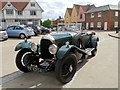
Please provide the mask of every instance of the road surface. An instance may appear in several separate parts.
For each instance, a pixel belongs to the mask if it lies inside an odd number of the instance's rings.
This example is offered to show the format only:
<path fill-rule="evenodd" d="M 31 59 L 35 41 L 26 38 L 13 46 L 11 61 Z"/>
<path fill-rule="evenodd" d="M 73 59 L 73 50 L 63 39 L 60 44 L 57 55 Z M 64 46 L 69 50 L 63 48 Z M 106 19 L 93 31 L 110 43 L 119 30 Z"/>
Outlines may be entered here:
<path fill-rule="evenodd" d="M 98 51 L 96 56 L 87 60 L 83 63 L 78 65 L 78 70 L 75 75 L 72 81 L 67 84 L 63 85 L 59 84 L 61 83 L 57 81 L 55 77 L 55 72 L 41 73 L 33 72 L 27 73 L 23 73 L 21 72 L 16 68 L 15 61 L 16 52 L 14 50 L 15 47 L 18 42 L 23 41 L 19 39 L 10 39 L 1 43 L 2 45 L 2 52 L 0 49 L 0 53 L 2 53 L 1 57 L 2 67 L 2 73 L 0 73 L 3 78 L 2 87 L 5 88 L 118 88 L 118 39 L 108 36 L 108 33 L 116 33 L 114 32 L 97 32 L 98 37 L 99 35 L 100 40 L 98 48 Z M 32 37 L 32 41 L 40 43 L 40 37 Z"/>

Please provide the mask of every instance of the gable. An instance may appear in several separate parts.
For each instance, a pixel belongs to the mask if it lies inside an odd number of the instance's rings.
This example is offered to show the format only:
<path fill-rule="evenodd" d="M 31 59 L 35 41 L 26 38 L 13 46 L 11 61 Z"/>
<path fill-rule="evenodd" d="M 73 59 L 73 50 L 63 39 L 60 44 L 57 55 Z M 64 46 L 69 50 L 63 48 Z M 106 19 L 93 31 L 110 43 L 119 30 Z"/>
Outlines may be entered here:
<path fill-rule="evenodd" d="M 43 13 L 43 10 L 38 3 L 34 0 L 30 0 L 30 1 L 26 7 L 24 8 L 27 10 L 41 10 Z M 31 7 L 31 4 L 35 4 L 35 7 Z"/>

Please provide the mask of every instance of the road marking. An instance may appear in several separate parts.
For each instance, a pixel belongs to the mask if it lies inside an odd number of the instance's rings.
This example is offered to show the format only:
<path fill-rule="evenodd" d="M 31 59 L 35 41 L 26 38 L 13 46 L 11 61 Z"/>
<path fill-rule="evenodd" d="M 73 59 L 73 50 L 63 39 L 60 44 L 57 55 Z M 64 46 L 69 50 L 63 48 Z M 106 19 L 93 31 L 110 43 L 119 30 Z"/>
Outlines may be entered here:
<path fill-rule="evenodd" d="M 10 81 L 19 77 L 23 74 L 23 72 L 17 71 L 13 73 L 2 77 L 0 77 L 0 85 L 4 84 L 5 83 Z"/>
<path fill-rule="evenodd" d="M 28 88 L 35 88 L 41 86 L 39 85 L 43 85 L 41 83 L 30 87 Z"/>

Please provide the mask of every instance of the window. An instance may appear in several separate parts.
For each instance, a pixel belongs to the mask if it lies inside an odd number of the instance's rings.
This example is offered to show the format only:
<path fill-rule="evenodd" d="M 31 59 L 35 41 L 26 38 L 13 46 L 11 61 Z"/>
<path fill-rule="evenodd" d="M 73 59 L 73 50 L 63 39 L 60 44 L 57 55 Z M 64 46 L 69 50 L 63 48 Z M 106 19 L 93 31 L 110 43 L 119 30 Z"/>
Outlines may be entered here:
<path fill-rule="evenodd" d="M 94 27 L 94 23 L 92 21 L 90 24 L 90 27 Z"/>
<path fill-rule="evenodd" d="M 17 30 L 22 30 L 24 28 L 17 26 L 14 28 Z"/>
<path fill-rule="evenodd" d="M 80 14 L 80 19 L 82 19 L 83 14 Z"/>
<path fill-rule="evenodd" d="M 32 11 L 34 10 L 30 11 L 30 15 L 36 15 L 36 11 Z"/>
<path fill-rule="evenodd" d="M 118 16 L 118 11 L 115 11 L 115 16 Z"/>
<path fill-rule="evenodd" d="M 13 12 L 13 9 L 6 9 L 6 14 L 11 14 L 12 16 Z"/>
<path fill-rule="evenodd" d="M 68 21 L 68 17 L 66 17 L 67 22 Z"/>
<path fill-rule="evenodd" d="M 97 25 L 98 28 L 102 27 L 101 26 L 101 22 L 98 22 Z"/>
<path fill-rule="evenodd" d="M 11 26 L 6 29 L 8 30 L 14 30 L 14 26 Z"/>
<path fill-rule="evenodd" d="M 99 12 L 98 15 L 98 17 L 101 17 L 101 12 Z"/>
<path fill-rule="evenodd" d="M 24 13 L 22 11 L 18 11 L 18 15 L 22 15 Z"/>
<path fill-rule="evenodd" d="M 91 18 L 94 18 L 94 13 L 91 13 Z"/>
<path fill-rule="evenodd" d="M 76 21 L 76 17 L 75 15 L 73 21 Z"/>
<path fill-rule="evenodd" d="M 114 22 L 114 27 L 117 28 L 118 26 L 118 22 L 116 22 L 118 21 Z"/>
<path fill-rule="evenodd" d="M 31 3 L 31 7 L 35 7 L 35 3 Z"/>
<path fill-rule="evenodd" d="M 11 5 L 12 4 L 8 4 L 9 8 Z"/>

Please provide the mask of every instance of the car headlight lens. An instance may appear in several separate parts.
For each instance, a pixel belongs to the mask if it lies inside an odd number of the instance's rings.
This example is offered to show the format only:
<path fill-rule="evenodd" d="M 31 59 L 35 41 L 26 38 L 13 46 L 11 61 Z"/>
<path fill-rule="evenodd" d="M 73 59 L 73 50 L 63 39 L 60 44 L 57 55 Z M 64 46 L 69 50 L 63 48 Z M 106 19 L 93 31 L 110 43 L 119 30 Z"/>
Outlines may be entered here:
<path fill-rule="evenodd" d="M 35 52 L 36 50 L 37 52 L 37 44 L 36 43 L 32 43 L 31 46 L 31 50 Z"/>
<path fill-rule="evenodd" d="M 50 45 L 49 50 L 50 53 L 52 54 L 56 54 L 57 50 L 57 46 L 55 44 L 51 44 L 53 45 Z"/>

